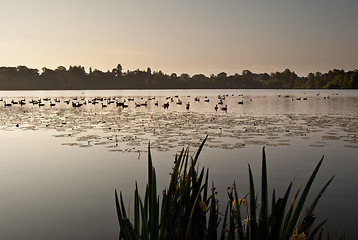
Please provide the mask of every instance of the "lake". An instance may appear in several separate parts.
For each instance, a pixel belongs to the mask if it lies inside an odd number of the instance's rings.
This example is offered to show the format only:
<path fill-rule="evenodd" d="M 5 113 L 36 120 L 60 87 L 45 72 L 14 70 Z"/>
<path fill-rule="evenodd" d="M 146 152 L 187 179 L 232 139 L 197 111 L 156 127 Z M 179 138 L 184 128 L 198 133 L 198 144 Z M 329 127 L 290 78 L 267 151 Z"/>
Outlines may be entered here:
<path fill-rule="evenodd" d="M 118 239 L 118 224 L 114 202 L 114 190 L 122 191 L 127 206 L 132 210 L 135 180 L 143 194 L 146 183 L 148 144 L 150 144 L 159 187 L 158 192 L 166 187 L 170 178 L 169 174 L 176 154 L 183 148 L 189 147 L 191 153 L 195 152 L 203 139 L 209 136 L 199 160 L 199 165 L 210 169 L 210 177 L 215 183 L 223 212 L 227 200 L 226 190 L 235 180 L 242 198 L 248 191 L 248 163 L 253 170 L 257 190 L 259 190 L 262 150 L 265 145 L 267 159 L 268 177 L 270 192 L 275 187 L 278 196 L 282 196 L 290 181 L 294 180 L 295 190 L 309 175 L 324 154 L 324 160 L 308 200 L 308 204 L 328 180 L 335 174 L 334 179 L 318 205 L 318 222 L 328 219 L 324 230 L 329 230 L 331 239 L 336 239 L 343 225 L 351 239 L 358 238 L 355 219 L 358 213 L 357 199 L 358 192 L 354 185 L 358 183 L 357 167 L 358 141 L 358 90 L 127 90 L 85 91 L 0 91 L 0 138 L 1 142 L 0 175 L 0 239 Z M 168 109 L 162 106 L 168 103 Z"/>

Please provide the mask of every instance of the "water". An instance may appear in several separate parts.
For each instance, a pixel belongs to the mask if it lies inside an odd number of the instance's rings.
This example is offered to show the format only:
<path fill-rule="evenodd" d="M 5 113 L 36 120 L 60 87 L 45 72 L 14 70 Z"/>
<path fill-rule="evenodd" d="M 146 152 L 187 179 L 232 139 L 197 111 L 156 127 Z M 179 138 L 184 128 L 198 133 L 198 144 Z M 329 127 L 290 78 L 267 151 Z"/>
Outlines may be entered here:
<path fill-rule="evenodd" d="M 321 157 L 325 154 L 325 159 L 311 193 L 317 193 L 329 178 L 335 174 L 334 180 L 324 195 L 319 205 L 319 220 L 328 219 L 325 229 L 330 230 L 331 238 L 336 236 L 344 225 L 351 238 L 358 237 L 353 218 L 358 212 L 355 202 L 358 193 L 352 186 L 358 179 L 355 173 L 358 148 L 356 137 L 358 126 L 358 91 L 300 90 L 177 90 L 133 91 L 1 91 L 0 96 L 7 103 L 24 99 L 27 105 L 6 107 L 0 102 L 1 175 L 0 188 L 0 238 L 5 239 L 79 239 L 112 239 L 118 237 L 118 223 L 116 218 L 114 202 L 114 189 L 123 191 L 127 205 L 132 206 L 134 184 L 136 180 L 142 193 L 146 179 L 147 146 L 150 141 L 154 163 L 158 174 L 159 190 L 167 185 L 175 153 L 188 146 L 194 153 L 204 136 L 209 135 L 200 159 L 200 166 L 210 167 L 210 178 L 214 180 L 223 206 L 227 187 L 235 180 L 242 195 L 248 192 L 248 177 L 247 164 L 251 165 L 259 189 L 262 147 L 266 145 L 269 183 L 281 195 L 294 176 L 296 187 L 307 178 Z M 116 107 L 115 103 L 108 105 L 108 97 L 120 101 L 131 98 L 135 101 L 127 101 L 128 108 Z M 29 100 L 51 98 L 41 106 L 30 104 Z M 87 102 L 96 97 L 106 97 L 107 99 L 95 105 Z M 218 95 L 227 95 L 216 112 L 214 108 L 218 101 Z M 77 108 L 72 107 L 72 102 L 87 104 Z M 170 102 L 169 109 L 163 109 L 162 104 Z M 135 103 L 144 103 L 148 106 L 135 107 Z M 189 101 L 190 105 L 189 112 L 185 107 Z M 227 104 L 227 111 L 220 110 Z M 57 104 L 50 108 L 50 102 Z M 102 108 L 102 102 L 108 106 Z M 201 101 L 194 101 L 195 96 Z M 177 104 L 180 98 L 182 105 Z"/>

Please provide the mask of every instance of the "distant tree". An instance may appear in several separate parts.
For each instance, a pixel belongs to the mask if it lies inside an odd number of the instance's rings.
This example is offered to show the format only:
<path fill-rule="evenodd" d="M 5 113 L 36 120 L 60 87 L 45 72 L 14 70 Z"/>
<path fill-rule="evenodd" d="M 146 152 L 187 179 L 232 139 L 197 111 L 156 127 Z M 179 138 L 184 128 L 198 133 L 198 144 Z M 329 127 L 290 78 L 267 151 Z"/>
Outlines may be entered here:
<path fill-rule="evenodd" d="M 217 77 L 219 79 L 223 79 L 227 78 L 227 73 L 226 72 L 222 72 L 218 74 Z"/>
<path fill-rule="evenodd" d="M 354 71 L 351 73 L 350 80 L 350 87 L 356 89 L 358 89 L 358 71 Z"/>
<path fill-rule="evenodd" d="M 322 73 L 320 72 L 316 72 L 315 77 L 322 77 Z"/>
<path fill-rule="evenodd" d="M 315 77 L 313 73 L 309 73 L 308 75 L 308 79 L 306 83 L 306 88 L 310 89 L 314 89 L 316 84 L 315 83 Z"/>
<path fill-rule="evenodd" d="M 118 64 L 117 67 L 112 70 L 112 72 L 114 75 L 114 76 L 118 77 L 122 76 L 122 68 L 121 64 Z"/>
<path fill-rule="evenodd" d="M 243 70 L 242 75 L 247 76 L 248 75 L 252 75 L 252 72 L 248 70 Z"/>
<path fill-rule="evenodd" d="M 197 74 L 192 76 L 192 80 L 190 86 L 193 88 L 200 88 L 205 85 L 209 87 L 207 83 L 208 83 L 207 78 L 204 74 Z"/>
<path fill-rule="evenodd" d="M 122 75 L 122 68 L 121 64 L 118 64 L 117 67 L 117 71 L 118 75 Z"/>
<path fill-rule="evenodd" d="M 191 79 L 189 75 L 190 74 L 184 73 L 183 73 L 179 76 L 178 81 L 178 86 L 176 87 L 181 88 L 191 88 L 187 86 L 191 85 L 190 84 L 190 79 Z"/>
<path fill-rule="evenodd" d="M 229 76 L 224 72 L 207 77 L 203 74 L 196 74 L 191 77 L 187 74 L 183 73 L 179 76 L 174 72 L 170 76 L 160 71 L 154 72 L 148 67 L 146 71 L 136 70 L 122 73 L 122 67 L 119 63 L 112 71 L 103 72 L 96 69 L 93 72 L 90 66 L 88 75 L 83 66 L 69 66 L 68 71 L 64 66 L 59 66 L 54 70 L 43 67 L 40 75 L 38 70 L 29 68 L 25 66 L 9 67 L 0 67 L 0 89 L 6 90 L 11 89 L 85 89 L 126 89 L 165 88 L 273 88 L 337 88 L 353 88 L 358 89 L 358 70 L 346 72 L 343 70 L 335 69 L 323 74 L 319 72 L 311 73 L 306 77 L 298 77 L 293 71 L 286 69 L 282 72 L 277 72 L 269 74 L 265 73 L 256 74 L 248 70 L 243 70 L 242 75 L 236 74 Z"/>
<path fill-rule="evenodd" d="M 66 71 L 66 68 L 63 66 L 58 66 L 55 71 Z"/>
<path fill-rule="evenodd" d="M 190 78 L 190 75 L 186 73 L 182 73 L 180 76 L 180 79 L 186 80 Z"/>
<path fill-rule="evenodd" d="M 253 73 L 251 71 L 247 70 L 243 70 L 242 75 L 242 88 L 252 88 L 253 78 Z"/>

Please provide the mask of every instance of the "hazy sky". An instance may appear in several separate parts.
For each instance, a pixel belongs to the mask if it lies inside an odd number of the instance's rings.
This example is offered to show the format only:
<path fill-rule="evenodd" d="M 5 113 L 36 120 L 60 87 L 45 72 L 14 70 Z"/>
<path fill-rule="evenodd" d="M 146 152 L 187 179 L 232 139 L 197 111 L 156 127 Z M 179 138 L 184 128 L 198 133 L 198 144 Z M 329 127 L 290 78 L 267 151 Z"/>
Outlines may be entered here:
<path fill-rule="evenodd" d="M 288 68 L 304 77 L 310 72 L 326 72 L 333 68 L 348 70 L 358 69 L 358 0 L 352 0 L 179 0 L 154 0 L 150 1 L 138 0 L 64 0 L 60 1 L 44 0 L 0 0 L 1 5 L 0 16 L 0 66 L 14 66 L 23 65 L 40 70 L 44 67 L 54 69 L 60 66 L 80 65 L 85 67 L 87 72 L 90 67 L 104 71 L 111 70 L 120 63 L 125 71 L 138 69 L 145 70 L 150 66 L 153 72 L 161 70 L 165 73 L 187 73 L 191 75 L 201 73 L 208 75 L 223 72 L 230 74 L 239 73 L 246 69 L 256 73 L 282 71 Z"/>

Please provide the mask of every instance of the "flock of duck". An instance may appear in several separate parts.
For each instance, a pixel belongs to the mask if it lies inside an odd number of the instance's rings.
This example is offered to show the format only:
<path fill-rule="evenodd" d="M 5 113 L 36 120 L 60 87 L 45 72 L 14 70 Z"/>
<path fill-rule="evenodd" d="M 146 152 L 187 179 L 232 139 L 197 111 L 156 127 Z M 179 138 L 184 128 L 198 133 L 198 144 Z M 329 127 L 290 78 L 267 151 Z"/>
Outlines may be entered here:
<path fill-rule="evenodd" d="M 161 106 L 165 109 L 169 109 L 170 104 L 183 105 L 183 102 L 178 95 L 172 97 L 170 96 L 166 97 L 164 101 L 160 104 L 156 97 L 149 97 L 145 99 L 142 97 L 138 97 L 136 102 L 134 97 L 129 97 L 125 98 L 119 97 L 95 97 L 91 98 L 81 97 L 71 97 L 66 99 L 62 99 L 58 97 L 54 98 L 53 99 L 49 97 L 26 100 L 25 98 L 17 99 L 11 99 L 11 101 L 7 101 L 0 97 L 0 102 L 3 102 L 3 107 L 10 107 L 16 105 L 25 106 L 27 103 L 34 106 L 43 107 L 47 106 L 52 107 L 61 104 L 61 100 L 65 104 L 73 107 L 74 108 L 79 108 L 88 105 L 100 105 L 103 109 L 111 105 L 115 105 L 116 107 L 127 108 L 129 107 L 129 103 L 133 101 L 133 106 L 137 108 L 140 107 L 147 107 L 150 101 L 155 101 L 153 105 L 157 107 Z M 230 96 L 227 94 L 225 95 L 218 95 L 216 100 L 210 100 L 208 96 L 200 97 L 195 97 L 194 100 L 196 103 L 202 101 L 207 103 L 216 101 L 215 106 L 212 108 L 216 111 L 220 110 L 224 111 L 228 111 L 228 104 L 225 103 L 225 99 Z M 294 100 L 301 101 L 299 100 L 307 101 L 309 97 L 292 97 L 288 95 L 285 95 L 284 98 L 290 98 L 293 102 Z M 189 100 L 185 105 L 186 110 L 189 110 L 191 105 Z M 237 105 L 244 105 L 244 100 L 242 99 L 237 101 Z M 253 102 L 252 98 L 245 100 L 251 102 Z M 237 97 L 243 97 L 243 94 L 238 94 Z M 324 99 L 329 99 L 329 96 L 325 96 Z M 277 97 L 281 97 L 280 93 Z M 190 100 L 190 96 L 186 98 Z M 339 95 L 337 93 L 332 95 Z M 235 96 L 233 93 L 231 96 Z M 317 97 L 319 94 L 317 92 Z"/>
<path fill-rule="evenodd" d="M 160 104 L 156 97 L 150 97 L 145 100 L 144 101 L 144 97 L 139 97 L 136 103 L 134 97 L 123 98 L 119 97 L 96 97 L 87 99 L 84 97 L 73 97 L 66 99 L 62 99 L 63 103 L 73 107 L 77 108 L 88 105 L 95 105 L 99 104 L 103 108 L 105 108 L 112 104 L 116 106 L 116 107 L 127 108 L 129 107 L 129 102 L 134 102 L 134 106 L 137 108 L 142 106 L 147 107 L 150 101 L 156 100 L 154 105 L 158 107 L 161 106 L 165 109 L 169 108 L 170 104 L 182 105 L 184 103 L 177 94 L 176 96 L 172 97 L 168 96 L 162 104 Z M 59 104 L 61 104 L 61 98 L 53 98 L 48 97 L 42 98 L 28 100 L 28 102 L 25 98 L 17 99 L 13 99 L 9 102 L 0 97 L 0 102 L 3 102 L 4 107 L 10 107 L 16 105 L 25 106 L 27 103 L 34 106 L 43 107 L 45 106 L 54 107 Z M 218 95 L 217 99 L 217 103 L 214 108 L 215 111 L 220 110 L 227 111 L 228 107 L 224 102 L 229 95 Z M 191 105 L 189 100 L 185 105 L 185 109 L 189 110 Z M 195 102 L 200 102 L 201 98 L 196 96 L 194 99 Z M 210 99 L 206 96 L 205 96 L 203 101 L 209 103 Z M 243 106 L 243 100 L 237 102 Z M 218 105 L 221 106 L 219 109 Z"/>
<path fill-rule="evenodd" d="M 84 147 L 103 146 L 112 151 L 146 151 L 146 147 L 149 140 L 152 148 L 164 151 L 180 146 L 196 146 L 207 134 L 209 137 L 206 145 L 210 148 L 232 149 L 245 147 L 250 144 L 255 144 L 275 146 L 288 145 L 296 139 L 307 141 L 310 146 L 320 147 L 325 146 L 331 141 L 344 141 L 348 147 L 357 148 L 356 134 L 358 130 L 358 118 L 344 115 L 339 116 L 302 114 L 298 112 L 288 113 L 284 111 L 280 112 L 276 107 L 282 100 L 307 101 L 307 96 L 302 97 L 274 96 L 269 100 L 262 96 L 246 96 L 238 95 L 199 96 L 193 97 L 188 96 L 126 97 L 78 97 L 12 98 L 0 99 L 4 106 L 0 112 L 0 130 L 12 130 L 17 129 L 28 130 L 51 129 L 58 131 L 55 137 L 64 139 L 63 145 Z M 271 101 L 273 105 L 263 106 L 264 112 L 257 112 L 266 101 Z M 243 105 L 251 111 L 243 112 Z M 112 109 L 120 109 L 120 114 Z M 162 111 L 171 107 L 172 111 Z M 230 106 L 230 115 L 226 113 Z M 315 139 L 320 131 L 320 137 Z M 82 109 L 75 111 L 71 109 Z M 121 111 L 128 108 L 128 111 Z"/>

